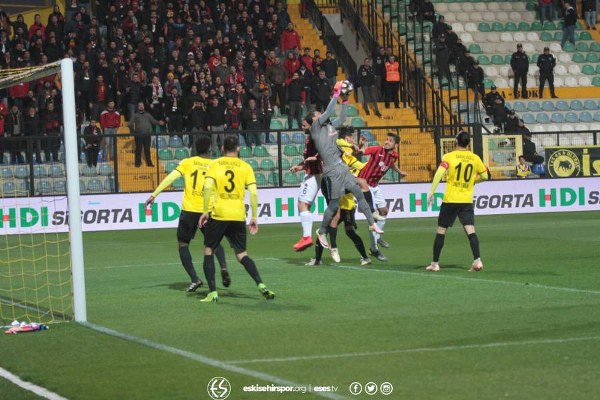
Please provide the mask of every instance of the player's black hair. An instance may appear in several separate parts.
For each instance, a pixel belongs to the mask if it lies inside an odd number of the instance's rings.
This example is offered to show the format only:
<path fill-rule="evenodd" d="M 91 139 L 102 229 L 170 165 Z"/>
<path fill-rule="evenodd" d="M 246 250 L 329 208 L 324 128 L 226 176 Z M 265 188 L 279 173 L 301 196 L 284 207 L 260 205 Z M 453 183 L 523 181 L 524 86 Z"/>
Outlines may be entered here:
<path fill-rule="evenodd" d="M 388 132 L 387 135 L 387 137 L 392 137 L 394 140 L 395 144 L 399 144 L 400 140 L 398 135 L 393 132 Z"/>
<path fill-rule="evenodd" d="M 344 138 L 347 136 L 351 136 L 354 134 L 354 130 L 352 127 L 348 127 L 344 126 L 339 129 L 338 136 L 340 138 Z"/>
<path fill-rule="evenodd" d="M 197 155 L 201 155 L 208 154 L 210 150 L 211 142 L 211 138 L 207 135 L 200 135 L 195 141 L 195 145 L 196 153 Z"/>
<path fill-rule="evenodd" d="M 312 125 L 314 116 L 315 116 L 315 112 L 313 111 L 312 111 L 306 114 L 305 121 L 310 125 Z"/>
<path fill-rule="evenodd" d="M 231 135 L 225 137 L 223 145 L 224 153 L 232 152 L 236 151 L 237 147 L 238 147 L 239 143 L 237 136 L 238 135 Z"/>
<path fill-rule="evenodd" d="M 467 132 L 463 131 L 461 131 L 456 135 L 456 139 L 459 146 L 465 148 L 469 146 L 470 140 L 470 136 Z"/>

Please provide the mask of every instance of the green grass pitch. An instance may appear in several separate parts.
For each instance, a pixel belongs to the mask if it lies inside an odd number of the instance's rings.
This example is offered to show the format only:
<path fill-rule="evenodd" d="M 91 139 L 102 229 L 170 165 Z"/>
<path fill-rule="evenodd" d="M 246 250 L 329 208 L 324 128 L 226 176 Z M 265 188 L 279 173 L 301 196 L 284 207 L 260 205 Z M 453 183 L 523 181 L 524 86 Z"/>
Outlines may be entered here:
<path fill-rule="evenodd" d="M 468 273 L 471 257 L 468 242 L 458 225 L 449 231 L 442 254 L 440 273 L 426 273 L 423 268 L 430 262 L 436 221 L 432 219 L 398 219 L 387 222 L 385 238 L 393 247 L 384 251 L 390 261 L 361 268 L 358 254 L 341 230 L 338 239 L 342 262 L 335 265 L 326 252 L 323 267 L 303 266 L 313 254 L 313 248 L 297 254 L 290 248 L 300 235 L 300 225 L 261 226 L 257 237 L 249 237 L 249 249 L 267 286 L 277 293 L 275 301 L 264 301 L 241 265 L 235 262 L 228 245 L 226 250 L 233 282 L 229 289 L 220 289 L 219 304 L 200 304 L 207 289 L 203 287 L 195 294 L 185 294 L 188 281 L 178 257 L 175 229 L 88 233 L 84 235 L 88 319 L 97 329 L 75 323 L 53 324 L 47 332 L 0 336 L 0 367 L 69 399 L 210 399 L 205 388 L 212 377 L 227 377 L 233 389 L 228 399 L 239 400 L 332 398 L 337 399 L 586 399 L 597 398 L 600 369 L 600 235 L 600 212 L 591 212 L 477 217 L 477 227 L 485 269 L 480 273 Z M 290 383 L 337 387 L 336 393 L 245 393 L 242 386 Z M 393 385 L 392 395 L 350 395 L 349 387 L 352 382 L 380 384 L 387 381 Z M 39 398 L 0 378 L 0 398 L 10 400 Z M 202 241 L 197 237 L 191 247 L 197 269 L 202 277 Z M 359 221 L 362 235 L 366 242 L 366 224 Z"/>

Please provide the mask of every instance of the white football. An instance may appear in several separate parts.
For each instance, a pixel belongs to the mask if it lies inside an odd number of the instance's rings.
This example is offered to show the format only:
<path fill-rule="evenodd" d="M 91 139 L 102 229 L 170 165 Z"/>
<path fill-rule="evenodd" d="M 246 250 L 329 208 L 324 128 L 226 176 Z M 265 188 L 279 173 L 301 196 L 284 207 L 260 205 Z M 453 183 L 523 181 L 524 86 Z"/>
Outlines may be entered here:
<path fill-rule="evenodd" d="M 341 91 L 340 89 L 341 94 L 345 95 L 350 94 L 353 90 L 354 89 L 353 85 L 350 81 L 346 80 L 344 80 L 343 82 L 342 80 Z"/>

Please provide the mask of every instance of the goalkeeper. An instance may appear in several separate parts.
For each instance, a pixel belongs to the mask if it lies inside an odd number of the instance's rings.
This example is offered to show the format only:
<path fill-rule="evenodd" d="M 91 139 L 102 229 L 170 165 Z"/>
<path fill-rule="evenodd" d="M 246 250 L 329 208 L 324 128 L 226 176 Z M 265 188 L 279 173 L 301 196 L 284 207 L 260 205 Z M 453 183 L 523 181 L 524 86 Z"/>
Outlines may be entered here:
<path fill-rule="evenodd" d="M 189 244 L 195 235 L 204 206 L 203 188 L 206 174 L 212 162 L 209 155 L 211 141 L 208 136 L 202 135 L 195 142 L 197 156 L 190 157 L 181 161 L 177 168 L 168 175 L 145 202 L 146 207 L 150 207 L 158 195 L 178 178 L 183 177 L 185 182 L 185 187 L 182 202 L 182 209 L 177 230 L 177 235 L 179 246 L 179 252 L 181 263 L 192 280 L 186 292 L 194 292 L 204 284 L 196 273 L 189 248 Z M 215 251 L 218 260 L 221 267 L 222 282 L 224 287 L 229 287 L 231 280 L 227 268 L 223 247 L 219 245 Z M 200 228 L 203 233 L 205 228 Z"/>

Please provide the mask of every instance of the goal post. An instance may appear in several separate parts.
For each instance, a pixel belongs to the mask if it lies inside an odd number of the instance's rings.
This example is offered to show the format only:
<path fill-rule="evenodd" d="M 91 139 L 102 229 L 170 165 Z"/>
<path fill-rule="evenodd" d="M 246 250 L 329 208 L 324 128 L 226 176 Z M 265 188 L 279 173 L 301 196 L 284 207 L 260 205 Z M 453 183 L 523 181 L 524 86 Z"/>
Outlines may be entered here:
<path fill-rule="evenodd" d="M 44 214 L 43 202 L 60 201 L 60 196 L 36 198 L 20 198 L 27 191 L 15 190 L 15 183 L 2 174 L 0 192 L 0 233 L 4 235 L 0 251 L 0 311 L 7 309 L 6 314 L 0 312 L 0 319 L 6 323 L 9 318 L 14 319 L 18 317 L 33 322 L 47 322 L 59 316 L 63 319 L 73 319 L 77 322 L 87 322 L 87 316 L 80 197 L 79 172 L 79 139 L 77 130 L 73 62 L 69 57 L 43 66 L 0 70 L 0 89 L 7 88 L 23 82 L 29 82 L 59 73 L 61 86 L 63 121 L 64 164 L 68 215 L 68 245 L 63 237 L 67 234 L 50 230 L 21 228 L 28 225 L 28 212 L 42 220 L 49 217 Z M 29 165 L 13 167 L 27 171 L 28 166 L 36 168 L 28 159 Z M 68 297 L 72 297 L 71 304 L 66 305 Z M 14 171 L 7 166 L 8 176 Z M 50 233 L 58 235 L 53 238 Z M 38 208 L 34 210 L 34 203 Z M 44 319 L 38 321 L 33 318 Z"/>

